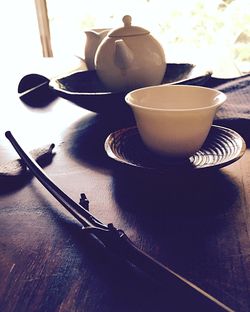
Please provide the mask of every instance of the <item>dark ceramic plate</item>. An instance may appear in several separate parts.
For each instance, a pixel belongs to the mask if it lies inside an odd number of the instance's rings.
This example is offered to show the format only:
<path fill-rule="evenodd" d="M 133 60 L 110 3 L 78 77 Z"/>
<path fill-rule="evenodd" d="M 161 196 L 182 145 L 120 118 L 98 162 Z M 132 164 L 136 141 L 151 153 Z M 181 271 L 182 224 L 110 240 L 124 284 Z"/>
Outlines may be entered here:
<path fill-rule="evenodd" d="M 177 160 L 159 157 L 147 149 L 141 140 L 138 130 L 136 127 L 125 128 L 112 133 L 108 136 L 105 142 L 105 149 L 109 157 L 119 162 L 141 168 L 158 170 L 162 171 L 175 169 L 191 169 L 220 168 L 230 164 L 241 158 L 245 151 L 246 145 L 242 137 L 236 132 L 228 128 L 213 125 L 207 138 L 204 144 L 200 150 L 189 158 L 181 160 Z"/>
<path fill-rule="evenodd" d="M 126 92 L 113 92 L 106 90 L 100 81 L 97 76 L 96 71 L 79 71 L 57 78 L 50 81 L 49 86 L 62 97 L 88 110 L 99 113 L 122 112 L 130 110 L 124 99 Z M 167 69 L 162 83 L 179 84 L 190 84 L 201 85 L 208 80 L 212 73 L 208 71 L 201 70 L 196 66 L 192 64 L 179 64 L 171 63 L 167 65 Z"/>

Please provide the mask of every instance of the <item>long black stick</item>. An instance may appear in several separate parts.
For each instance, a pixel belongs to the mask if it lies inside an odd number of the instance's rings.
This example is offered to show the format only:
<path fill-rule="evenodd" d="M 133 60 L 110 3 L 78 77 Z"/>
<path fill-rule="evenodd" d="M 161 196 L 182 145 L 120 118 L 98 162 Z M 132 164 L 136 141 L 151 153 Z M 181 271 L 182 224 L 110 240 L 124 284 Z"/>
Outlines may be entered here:
<path fill-rule="evenodd" d="M 180 275 L 164 265 L 141 250 L 130 240 L 122 230 L 117 230 L 112 224 L 106 225 L 96 218 L 85 209 L 74 201 L 60 189 L 53 182 L 45 173 L 41 167 L 22 149 L 9 130 L 5 134 L 15 149 L 27 166 L 37 178 L 45 187 L 71 214 L 84 226 L 85 230 L 91 233 L 107 247 L 130 263 L 136 266 L 154 280 L 158 281 L 163 285 L 168 293 L 178 294 L 178 297 L 175 301 L 175 305 L 183 306 L 187 304 L 186 308 L 190 311 L 190 306 L 192 306 L 192 311 L 234 311 Z"/>

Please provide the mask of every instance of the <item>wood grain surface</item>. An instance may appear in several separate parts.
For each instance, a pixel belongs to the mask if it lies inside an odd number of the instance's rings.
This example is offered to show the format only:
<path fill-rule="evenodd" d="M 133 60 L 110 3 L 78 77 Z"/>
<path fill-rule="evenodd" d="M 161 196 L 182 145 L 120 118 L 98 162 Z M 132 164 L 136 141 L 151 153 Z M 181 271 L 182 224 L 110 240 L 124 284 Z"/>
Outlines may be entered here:
<path fill-rule="evenodd" d="M 236 311 L 250 311 L 250 194 L 250 154 L 248 149 L 240 160 L 222 169 L 190 173 L 174 172 L 157 174 L 117 163 L 106 155 L 103 145 L 108 134 L 117 129 L 131 125 L 133 121 L 122 116 L 104 116 L 89 112 L 63 99 L 56 98 L 44 108 L 35 108 L 21 102 L 16 92 L 16 78 L 8 79 L 8 86 L 2 94 L 5 105 L 1 104 L 2 117 L 0 127 L 0 164 L 18 158 L 3 133 L 10 129 L 27 151 L 46 144 L 55 143 L 55 155 L 51 163 L 44 170 L 73 200 L 79 201 L 81 193 L 85 193 L 90 203 L 89 210 L 105 223 L 111 222 L 117 227 L 123 229 L 135 244 Z M 166 291 L 153 283 L 145 276 L 119 259 L 107 253 L 82 231 L 81 227 L 43 187 L 36 179 L 31 177 L 4 183 L 1 179 L 0 196 L 0 310 L 4 312 L 20 312 L 85 311 L 89 312 L 132 311 L 190 311 L 177 293 Z"/>

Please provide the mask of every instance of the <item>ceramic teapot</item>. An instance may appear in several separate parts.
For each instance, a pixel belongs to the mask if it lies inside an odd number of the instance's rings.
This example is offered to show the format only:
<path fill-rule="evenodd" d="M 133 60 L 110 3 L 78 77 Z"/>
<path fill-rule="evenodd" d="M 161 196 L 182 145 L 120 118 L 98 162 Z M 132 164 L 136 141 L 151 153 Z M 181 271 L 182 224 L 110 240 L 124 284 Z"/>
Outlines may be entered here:
<path fill-rule="evenodd" d="M 95 62 L 95 69 L 99 78 L 109 91 L 126 91 L 147 86 L 160 84 L 164 76 L 166 69 L 166 63 L 164 51 L 159 42 L 151 35 L 149 31 L 143 28 L 131 25 L 131 17 L 127 14 L 123 19 L 124 26 L 110 31 L 97 48 L 96 50 L 94 64 Z"/>

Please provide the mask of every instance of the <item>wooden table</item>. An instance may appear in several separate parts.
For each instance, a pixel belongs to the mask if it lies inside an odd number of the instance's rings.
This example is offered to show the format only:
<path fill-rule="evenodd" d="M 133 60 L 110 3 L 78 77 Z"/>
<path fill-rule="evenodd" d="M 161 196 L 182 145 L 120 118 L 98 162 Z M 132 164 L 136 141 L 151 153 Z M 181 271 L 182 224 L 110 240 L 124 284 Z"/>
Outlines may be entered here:
<path fill-rule="evenodd" d="M 22 145 L 28 150 L 53 142 L 56 146 L 56 153 L 51 163 L 44 170 L 69 196 L 78 202 L 81 193 L 85 193 L 90 203 L 90 211 L 105 223 L 112 223 L 122 230 L 141 248 L 236 311 L 250 311 L 250 153 L 249 149 L 240 160 L 220 170 L 185 174 L 174 172 L 167 174 L 151 173 L 119 164 L 108 158 L 104 150 L 103 143 L 108 133 L 127 125 L 116 116 L 105 117 L 83 109 L 61 98 L 57 98 L 46 107 L 36 108 L 23 104 L 17 94 L 17 84 L 23 74 L 38 71 L 34 64 L 44 70 L 51 70 L 52 60 L 43 60 L 25 67 L 23 63 L 20 71 L 14 66 L 6 71 L 5 80 L 1 90 L 0 155 L 1 165 L 19 157 L 3 134 L 10 129 Z M 182 299 L 177 293 L 166 292 L 154 285 L 145 277 L 137 273 L 124 263 L 103 252 L 84 235 L 79 224 L 43 187 L 35 177 L 21 184 L 11 183 L 8 187 L 2 184 L 0 191 L 0 310 L 4 312 L 55 311 L 175 311 L 168 309 L 168 301 L 173 298 L 180 303 Z"/>

